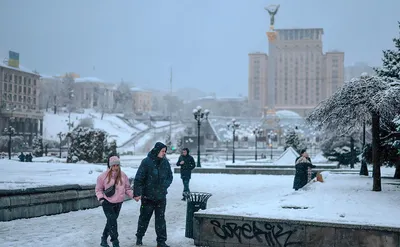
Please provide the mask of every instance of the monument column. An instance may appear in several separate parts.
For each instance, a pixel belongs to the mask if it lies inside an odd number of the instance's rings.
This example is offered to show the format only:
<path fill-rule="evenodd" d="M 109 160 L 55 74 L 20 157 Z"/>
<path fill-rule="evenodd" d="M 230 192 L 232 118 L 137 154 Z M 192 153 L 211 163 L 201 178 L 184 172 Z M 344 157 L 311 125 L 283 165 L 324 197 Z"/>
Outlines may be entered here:
<path fill-rule="evenodd" d="M 268 38 L 269 46 L 267 69 L 267 92 L 268 90 L 267 97 L 267 115 L 275 115 L 276 93 L 275 95 L 276 83 L 276 64 L 277 60 L 276 55 L 276 47 L 277 33 L 274 29 L 274 20 L 280 6 L 281 5 L 270 5 L 264 9 L 266 9 L 270 15 L 270 30 L 266 33 Z"/>

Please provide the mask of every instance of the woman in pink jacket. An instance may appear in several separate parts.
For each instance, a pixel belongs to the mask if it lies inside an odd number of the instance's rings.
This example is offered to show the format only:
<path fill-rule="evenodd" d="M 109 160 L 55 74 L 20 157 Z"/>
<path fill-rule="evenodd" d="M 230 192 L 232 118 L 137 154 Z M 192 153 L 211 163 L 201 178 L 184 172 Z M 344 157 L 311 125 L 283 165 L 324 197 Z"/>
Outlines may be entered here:
<path fill-rule="evenodd" d="M 108 161 L 108 167 L 107 171 L 103 172 L 97 179 L 97 183 L 95 188 L 96 196 L 102 206 L 105 215 L 107 220 L 103 233 L 101 240 L 101 246 L 105 247 L 109 247 L 107 240 L 108 236 L 110 236 L 113 247 L 119 247 L 117 221 L 121 207 L 126 195 L 133 199 L 133 192 L 131 188 L 129 180 L 126 174 L 121 171 L 119 158 L 116 156 L 111 156 Z"/>

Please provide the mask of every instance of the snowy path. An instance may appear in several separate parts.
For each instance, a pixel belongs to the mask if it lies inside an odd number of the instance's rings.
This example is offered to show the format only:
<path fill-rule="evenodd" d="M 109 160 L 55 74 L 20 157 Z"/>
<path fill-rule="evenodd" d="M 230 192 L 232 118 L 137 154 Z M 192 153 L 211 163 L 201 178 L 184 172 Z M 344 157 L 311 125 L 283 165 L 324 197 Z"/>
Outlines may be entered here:
<path fill-rule="evenodd" d="M 38 246 L 43 247 L 68 247 L 73 246 L 90 247 L 99 246 L 100 237 L 105 223 L 105 218 L 101 208 L 68 213 L 59 215 L 19 220 L 8 222 L 0 222 L 0 247 Z M 292 192 L 293 176 L 234 175 L 206 174 L 194 174 L 191 183 L 191 191 L 202 191 L 209 192 L 214 195 L 209 199 L 208 208 L 212 208 L 235 204 L 240 205 L 240 202 L 247 204 L 261 195 L 271 202 L 280 200 L 282 196 Z M 168 243 L 174 247 L 194 246 L 193 241 L 184 237 L 186 212 L 186 203 L 181 201 L 182 182 L 179 175 L 174 175 L 174 181 L 169 191 L 166 216 L 168 235 Z M 133 201 L 124 202 L 118 222 L 121 246 L 126 247 L 134 247 L 135 237 L 139 208 L 140 204 Z M 144 238 L 145 246 L 156 246 L 154 228 L 154 217 Z"/>

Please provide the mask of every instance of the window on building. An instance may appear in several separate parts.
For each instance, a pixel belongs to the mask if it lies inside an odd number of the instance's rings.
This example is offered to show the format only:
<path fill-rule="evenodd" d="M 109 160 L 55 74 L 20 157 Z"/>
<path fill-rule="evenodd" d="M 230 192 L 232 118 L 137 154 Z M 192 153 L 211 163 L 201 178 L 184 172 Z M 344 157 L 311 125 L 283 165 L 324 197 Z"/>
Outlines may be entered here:
<path fill-rule="evenodd" d="M 26 96 L 23 96 L 23 101 L 25 104 L 26 100 Z"/>
<path fill-rule="evenodd" d="M 7 91 L 7 85 L 8 84 L 4 83 L 4 91 Z"/>
<path fill-rule="evenodd" d="M 32 88 L 28 87 L 28 94 L 31 94 L 31 89 Z"/>
<path fill-rule="evenodd" d="M 22 91 L 22 86 L 19 86 L 18 89 L 18 93 L 21 93 Z"/>
<path fill-rule="evenodd" d="M 8 81 L 8 75 L 9 74 L 5 73 L 4 72 L 3 79 L 5 82 Z"/>
<path fill-rule="evenodd" d="M 13 97 L 13 101 L 16 102 L 17 100 L 17 95 L 14 94 Z"/>
<path fill-rule="evenodd" d="M 22 102 L 22 97 L 23 96 L 19 95 L 19 102 Z"/>

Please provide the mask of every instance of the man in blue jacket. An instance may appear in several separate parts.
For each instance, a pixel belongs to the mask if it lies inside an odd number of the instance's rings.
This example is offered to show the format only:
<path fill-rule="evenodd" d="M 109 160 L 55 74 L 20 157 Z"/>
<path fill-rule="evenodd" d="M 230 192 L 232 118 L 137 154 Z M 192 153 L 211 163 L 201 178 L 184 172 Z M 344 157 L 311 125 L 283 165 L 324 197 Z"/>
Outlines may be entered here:
<path fill-rule="evenodd" d="M 167 190 L 173 181 L 173 176 L 170 164 L 166 158 L 167 146 L 161 142 L 157 142 L 152 150 L 148 153 L 147 157 L 143 159 L 134 179 L 134 199 L 137 201 L 141 200 L 141 205 L 136 236 L 137 238 L 136 245 L 143 245 L 142 239 L 147 229 L 153 213 L 155 213 L 155 229 L 157 237 L 157 247 L 170 247 L 166 244 L 167 236 L 165 216 Z"/>

